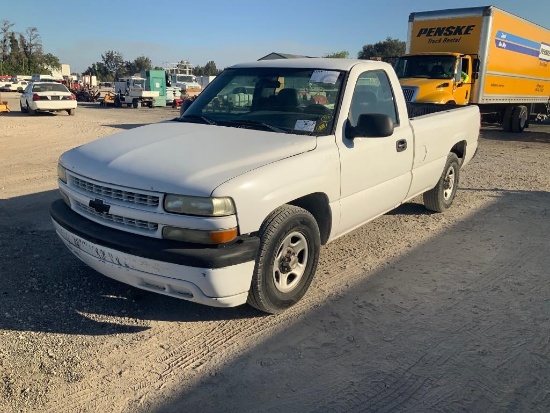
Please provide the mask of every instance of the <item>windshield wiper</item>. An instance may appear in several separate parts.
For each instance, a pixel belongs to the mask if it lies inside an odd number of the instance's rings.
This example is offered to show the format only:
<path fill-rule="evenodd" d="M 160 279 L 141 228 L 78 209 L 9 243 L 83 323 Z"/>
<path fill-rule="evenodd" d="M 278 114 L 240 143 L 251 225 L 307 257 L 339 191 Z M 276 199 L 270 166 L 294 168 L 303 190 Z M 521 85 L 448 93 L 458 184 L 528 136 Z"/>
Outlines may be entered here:
<path fill-rule="evenodd" d="M 174 119 L 174 120 L 178 120 L 180 122 L 188 122 L 186 121 L 194 122 L 199 121 L 206 124 L 212 125 L 216 125 L 216 122 L 206 117 L 199 115 L 183 115 L 182 117 Z"/>
<path fill-rule="evenodd" d="M 234 124 L 255 127 L 261 127 L 261 128 L 280 133 L 289 133 L 289 131 L 270 124 L 264 122 L 249 120 L 230 120 L 232 121 L 228 122 L 230 125 Z"/>

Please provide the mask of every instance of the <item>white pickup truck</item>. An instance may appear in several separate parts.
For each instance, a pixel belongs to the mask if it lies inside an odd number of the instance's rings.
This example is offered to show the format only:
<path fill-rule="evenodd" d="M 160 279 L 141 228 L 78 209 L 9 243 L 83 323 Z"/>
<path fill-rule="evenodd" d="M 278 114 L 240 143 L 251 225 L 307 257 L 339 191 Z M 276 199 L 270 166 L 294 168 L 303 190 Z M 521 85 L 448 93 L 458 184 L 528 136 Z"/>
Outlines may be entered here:
<path fill-rule="evenodd" d="M 247 303 L 269 314 L 285 310 L 303 297 L 315 274 L 321 247 L 422 193 L 426 208 L 440 212 L 451 206 L 458 186 L 460 169 L 470 161 L 476 152 L 480 127 L 479 109 L 475 106 L 456 108 L 434 105 L 440 112 L 411 116 L 393 68 L 384 62 L 312 58 L 262 61 L 225 68 L 179 118 L 118 133 L 67 151 L 59 158 L 58 183 L 62 198 L 52 203 L 50 212 L 56 231 L 68 248 L 81 260 L 104 275 L 139 288 L 211 306 L 230 307 Z M 425 105 L 420 112 L 430 112 Z"/>

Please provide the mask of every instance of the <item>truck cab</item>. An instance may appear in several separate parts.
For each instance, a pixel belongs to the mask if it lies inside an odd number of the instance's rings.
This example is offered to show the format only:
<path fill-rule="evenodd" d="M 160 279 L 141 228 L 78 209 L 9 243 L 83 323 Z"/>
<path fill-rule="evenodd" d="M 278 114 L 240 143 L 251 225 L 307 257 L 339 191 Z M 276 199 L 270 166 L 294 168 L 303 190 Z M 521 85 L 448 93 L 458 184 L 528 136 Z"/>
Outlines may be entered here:
<path fill-rule="evenodd" d="M 473 72 L 473 60 L 471 56 L 457 53 L 423 53 L 419 54 L 410 54 L 400 57 L 395 68 L 407 102 L 417 102 L 441 104 L 449 104 L 466 105 L 470 101 L 472 85 L 476 76 Z"/>

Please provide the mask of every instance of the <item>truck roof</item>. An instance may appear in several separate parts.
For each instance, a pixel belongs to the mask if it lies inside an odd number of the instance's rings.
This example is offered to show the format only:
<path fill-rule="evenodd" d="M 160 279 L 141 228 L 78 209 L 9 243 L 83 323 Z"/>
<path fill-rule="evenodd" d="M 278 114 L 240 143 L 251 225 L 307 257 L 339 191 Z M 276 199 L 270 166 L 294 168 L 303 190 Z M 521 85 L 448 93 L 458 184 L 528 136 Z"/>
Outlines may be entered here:
<path fill-rule="evenodd" d="M 325 58 L 293 58 L 291 59 L 276 59 L 264 60 L 237 64 L 230 67 L 233 68 L 264 67 L 297 68 L 307 68 L 333 70 L 342 70 L 349 71 L 354 66 L 360 63 L 368 63 L 378 67 L 390 64 L 373 60 L 351 59 Z"/>
<path fill-rule="evenodd" d="M 495 13 L 504 13 L 544 29 L 548 31 L 548 28 L 528 20 L 522 17 L 509 12 L 493 5 L 489 5 L 487 6 L 470 7 L 447 9 L 433 10 L 427 11 L 413 12 L 409 14 L 409 23 L 418 20 L 428 20 L 448 18 L 457 18 L 475 16 L 490 16 Z"/>

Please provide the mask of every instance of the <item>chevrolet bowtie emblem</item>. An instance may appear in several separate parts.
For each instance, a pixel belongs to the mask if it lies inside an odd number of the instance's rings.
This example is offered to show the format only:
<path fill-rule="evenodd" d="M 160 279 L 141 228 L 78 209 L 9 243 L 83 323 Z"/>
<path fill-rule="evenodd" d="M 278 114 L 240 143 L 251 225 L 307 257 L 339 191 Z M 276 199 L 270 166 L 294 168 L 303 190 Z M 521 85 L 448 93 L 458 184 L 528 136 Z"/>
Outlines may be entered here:
<path fill-rule="evenodd" d="M 89 203 L 89 207 L 93 208 L 96 212 L 101 213 L 108 213 L 110 209 L 110 205 L 106 204 L 101 200 L 100 199 L 96 199 L 94 200 L 90 200 Z"/>

